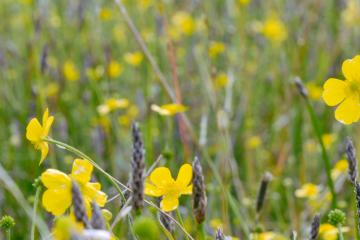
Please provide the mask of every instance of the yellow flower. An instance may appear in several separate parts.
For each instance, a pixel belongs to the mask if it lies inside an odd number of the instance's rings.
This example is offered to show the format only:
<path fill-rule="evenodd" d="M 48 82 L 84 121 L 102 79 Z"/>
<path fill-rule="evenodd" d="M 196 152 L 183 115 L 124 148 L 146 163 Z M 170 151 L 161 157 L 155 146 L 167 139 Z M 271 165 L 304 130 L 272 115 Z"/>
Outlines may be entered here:
<path fill-rule="evenodd" d="M 322 88 L 311 82 L 307 84 L 306 83 L 306 87 L 308 91 L 308 96 L 309 94 L 310 99 L 314 100 L 318 100 L 321 99 L 322 93 Z"/>
<path fill-rule="evenodd" d="M 246 147 L 250 149 L 255 149 L 259 147 L 261 145 L 262 141 L 260 137 L 258 136 L 253 136 L 249 138 L 246 142 Z"/>
<path fill-rule="evenodd" d="M 345 24 L 350 27 L 353 26 L 360 26 L 360 3 L 356 0 L 348 0 L 347 3 L 346 9 L 342 12 L 342 17 L 344 21 Z"/>
<path fill-rule="evenodd" d="M 243 6 L 245 6 L 249 4 L 250 2 L 250 0 L 238 0 L 238 3 Z"/>
<path fill-rule="evenodd" d="M 262 34 L 271 41 L 275 43 L 280 43 L 286 39 L 287 37 L 287 30 L 285 26 L 282 21 L 275 17 L 271 17 L 273 18 L 268 18 L 263 24 L 261 30 Z"/>
<path fill-rule="evenodd" d="M 335 165 L 331 172 L 331 175 L 333 179 L 335 179 L 337 178 L 342 174 L 346 173 L 348 169 L 348 161 L 346 159 L 342 159 L 338 161 Z"/>
<path fill-rule="evenodd" d="M 310 183 L 306 183 L 308 184 L 304 184 L 301 188 L 296 190 L 295 192 L 295 196 L 299 198 L 308 198 L 312 199 L 318 196 L 318 195 L 320 191 L 319 187 L 317 185 Z"/>
<path fill-rule="evenodd" d="M 126 53 L 124 56 L 125 61 L 129 64 L 133 66 L 135 66 L 135 67 L 140 65 L 143 59 L 143 55 L 142 53 L 137 51 L 138 52 L 130 53 Z"/>
<path fill-rule="evenodd" d="M 126 114 L 121 116 L 119 116 L 118 121 L 120 125 L 128 127 L 138 115 L 139 114 L 139 110 L 137 106 L 135 105 L 131 105 L 127 110 Z"/>
<path fill-rule="evenodd" d="M 253 240 L 285 240 L 286 238 L 282 235 L 269 231 L 270 232 L 255 233 L 251 234 L 250 239 Z"/>
<path fill-rule="evenodd" d="M 86 69 L 86 75 L 89 79 L 94 80 L 98 80 L 102 78 L 104 74 L 105 70 L 104 72 L 104 67 L 102 65 L 98 65 L 98 66 Z"/>
<path fill-rule="evenodd" d="M 43 115 L 42 119 L 42 123 L 41 125 L 37 118 L 32 118 L 27 126 L 26 131 L 26 137 L 34 146 L 36 150 L 40 150 L 41 151 L 41 155 L 40 164 L 43 162 L 46 157 L 48 153 L 49 147 L 47 142 L 42 139 L 46 137 L 47 137 L 54 120 L 54 116 L 49 116 L 49 112 L 47 108 Z"/>
<path fill-rule="evenodd" d="M 228 83 L 228 78 L 227 74 L 223 73 L 220 73 L 215 77 L 214 82 L 214 86 L 216 89 L 220 89 L 226 87 L 226 86 Z"/>
<path fill-rule="evenodd" d="M 110 9 L 106 7 L 102 8 L 101 8 L 99 12 L 99 16 L 100 20 L 105 21 L 107 21 L 111 19 L 112 15 L 112 13 Z"/>
<path fill-rule="evenodd" d="M 64 173 L 55 169 L 47 169 L 41 176 L 41 180 L 47 189 L 42 196 L 42 204 L 46 210 L 56 216 L 62 215 L 71 205 L 72 199 L 72 180 L 77 182 L 79 186 L 84 199 L 84 203 L 89 215 L 90 215 L 90 202 L 95 201 L 101 208 L 106 204 L 107 196 L 104 192 L 100 191 L 101 187 L 100 183 L 89 182 L 91 178 L 91 174 L 93 170 L 93 167 L 89 161 L 81 159 L 75 159 L 72 168 L 71 174 L 67 175 Z"/>
<path fill-rule="evenodd" d="M 324 85 L 324 91 L 322 97 L 326 104 L 330 106 L 338 106 L 335 112 L 335 118 L 344 124 L 350 124 L 359 120 L 360 116 L 359 98 L 360 96 L 360 55 L 358 55 L 352 59 L 348 59 L 343 62 L 342 67 L 342 72 L 345 77 L 344 81 L 339 79 L 331 78 L 326 81 Z"/>
<path fill-rule="evenodd" d="M 156 104 L 151 105 L 151 109 L 156 112 L 160 114 L 160 115 L 167 116 L 172 116 L 178 113 L 185 112 L 187 109 L 187 107 L 181 104 L 178 104 L 175 103 L 171 104 L 166 104 L 161 106 L 155 105 Z"/>
<path fill-rule="evenodd" d="M 160 205 L 162 210 L 167 212 L 175 210 L 178 206 L 179 202 L 178 198 L 184 194 L 188 195 L 192 194 L 192 186 L 191 182 L 192 178 L 192 166 L 189 164 L 183 164 L 179 171 L 178 175 L 176 180 L 173 179 L 171 173 L 169 169 L 165 167 L 159 167 L 154 170 L 146 180 L 145 185 L 145 194 L 150 196 L 159 197 L 163 196 Z"/>
<path fill-rule="evenodd" d="M 326 148 L 330 148 L 333 143 L 334 143 L 336 139 L 336 135 L 334 134 L 323 134 L 322 136 L 322 140 L 324 144 L 324 145 Z"/>
<path fill-rule="evenodd" d="M 192 35 L 195 29 L 195 22 L 190 14 L 186 12 L 180 11 L 173 16 L 172 21 L 173 24 L 175 28 L 176 29 L 185 35 Z"/>
<path fill-rule="evenodd" d="M 83 231 L 83 227 L 81 223 L 75 221 L 75 220 L 73 216 L 64 216 L 57 219 L 56 219 L 54 227 L 52 231 L 53 236 L 55 240 L 68 240 L 72 239 L 71 235 L 75 233 L 80 233 Z"/>
<path fill-rule="evenodd" d="M 105 101 L 105 104 L 99 105 L 97 109 L 100 115 L 105 115 L 115 110 L 120 109 L 126 108 L 129 106 L 129 102 L 128 99 L 122 98 L 118 99 L 114 98 L 110 98 Z"/>
<path fill-rule="evenodd" d="M 69 60 L 65 62 L 63 66 L 63 73 L 66 80 L 71 81 L 78 81 L 80 77 L 80 75 L 75 65 L 72 61 Z"/>
<path fill-rule="evenodd" d="M 110 78 L 115 78 L 119 76 L 120 76 L 123 71 L 123 68 L 121 64 L 114 60 L 111 60 L 108 65 L 107 70 L 108 74 Z"/>
<path fill-rule="evenodd" d="M 337 240 L 338 238 L 338 228 L 328 223 L 324 223 L 326 224 L 321 224 L 319 228 L 319 235 L 321 239 L 328 240 Z M 343 227 L 341 228 L 342 232 L 348 232 L 349 230 L 349 228 L 347 227 Z"/>
<path fill-rule="evenodd" d="M 216 41 L 212 41 L 214 42 L 211 42 L 209 46 L 208 53 L 211 58 L 215 58 L 216 57 L 225 51 L 225 47 L 224 43 Z"/>

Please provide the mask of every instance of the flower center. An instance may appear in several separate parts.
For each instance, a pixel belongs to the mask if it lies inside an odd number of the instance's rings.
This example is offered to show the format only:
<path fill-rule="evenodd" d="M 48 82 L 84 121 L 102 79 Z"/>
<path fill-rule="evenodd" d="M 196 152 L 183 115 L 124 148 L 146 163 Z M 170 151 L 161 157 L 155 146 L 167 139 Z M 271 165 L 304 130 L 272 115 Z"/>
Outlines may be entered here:
<path fill-rule="evenodd" d="M 360 93 L 360 82 L 355 80 L 350 80 L 348 84 L 348 85 L 347 89 L 349 94 L 356 94 Z"/>

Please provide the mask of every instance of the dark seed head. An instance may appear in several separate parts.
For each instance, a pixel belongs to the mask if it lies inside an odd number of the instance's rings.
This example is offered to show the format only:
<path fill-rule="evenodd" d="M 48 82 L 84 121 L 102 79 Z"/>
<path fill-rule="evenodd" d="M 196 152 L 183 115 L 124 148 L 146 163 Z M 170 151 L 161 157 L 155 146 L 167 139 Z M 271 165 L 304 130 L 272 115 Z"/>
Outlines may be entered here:
<path fill-rule="evenodd" d="M 193 163 L 193 177 L 192 181 L 193 185 L 193 206 L 195 218 L 198 224 L 202 223 L 204 221 L 207 203 L 206 191 L 205 186 L 204 175 L 203 177 L 202 168 L 199 160 L 196 156 L 195 159 Z"/>

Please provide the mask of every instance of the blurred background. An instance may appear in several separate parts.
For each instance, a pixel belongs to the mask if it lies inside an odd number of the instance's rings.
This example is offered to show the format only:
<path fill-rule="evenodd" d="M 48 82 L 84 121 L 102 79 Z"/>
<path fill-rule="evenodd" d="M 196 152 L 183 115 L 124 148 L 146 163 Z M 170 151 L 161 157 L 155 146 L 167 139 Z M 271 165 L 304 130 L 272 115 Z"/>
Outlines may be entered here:
<path fill-rule="evenodd" d="M 200 156 L 203 165 L 207 186 L 208 202 L 206 228 L 209 233 L 221 225 L 225 234 L 244 239 L 251 232 L 273 232 L 280 240 L 292 230 L 297 230 L 301 238 L 306 238 L 312 217 L 318 212 L 325 213 L 330 210 L 331 197 L 326 185 L 326 176 L 319 145 L 304 102 L 294 84 L 294 78 L 299 77 L 307 88 L 310 101 L 315 110 L 323 140 L 333 167 L 332 172 L 336 187 L 339 207 L 347 212 L 347 238 L 354 239 L 352 187 L 346 179 L 343 145 L 345 136 L 350 135 L 358 142 L 359 125 L 345 126 L 335 121 L 332 108 L 326 106 L 321 98 L 323 84 L 329 77 L 344 78 L 341 72 L 341 62 L 360 53 L 360 4 L 358 0 L 286 0 L 215 0 L 211 1 L 189 0 L 122 0 L 149 54 L 140 47 L 114 0 L 71 0 L 55 1 L 41 0 L 0 0 L 0 162 L 18 185 L 31 205 L 35 192 L 33 181 L 49 166 L 70 173 L 73 156 L 51 144 L 48 159 L 39 167 L 40 155 L 25 138 L 25 129 L 30 117 L 40 117 L 47 106 L 56 119 L 50 136 L 76 147 L 94 158 L 104 169 L 124 183 L 128 181 L 132 150 L 131 137 L 131 122 L 136 121 L 140 123 L 146 150 L 146 163 L 148 167 L 162 154 L 163 158 L 160 164 L 171 168 L 174 175 L 183 162 L 192 162 L 194 156 Z M 16 224 L 14 239 L 25 239 L 31 224 L 18 203 L 0 182 L 0 215 L 8 214 L 15 218 Z M 255 200 L 260 181 L 266 170 L 274 175 L 261 216 L 255 216 Z M 175 103 L 181 103 L 187 107 L 185 113 L 168 116 L 152 110 L 151 106 Z M 191 233 L 194 225 L 190 205 L 192 199 L 183 197 L 181 203 L 186 228 Z M 105 179 L 97 176 L 109 198 L 116 192 Z M 115 232 L 119 238 L 126 238 L 127 226 L 125 222 Z M 119 208 L 119 201 L 113 201 L 105 206 L 115 215 Z M 161 72 L 155 71 L 149 60 L 149 55 L 157 67 Z M 50 218 L 41 207 L 42 216 Z"/>

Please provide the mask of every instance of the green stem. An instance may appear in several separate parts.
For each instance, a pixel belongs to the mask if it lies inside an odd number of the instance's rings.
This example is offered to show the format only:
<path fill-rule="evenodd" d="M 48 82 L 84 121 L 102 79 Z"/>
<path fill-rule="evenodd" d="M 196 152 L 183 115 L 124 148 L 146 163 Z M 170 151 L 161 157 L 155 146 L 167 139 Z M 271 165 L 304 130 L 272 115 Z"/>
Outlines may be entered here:
<path fill-rule="evenodd" d="M 36 219 L 37 214 L 38 204 L 40 196 L 40 195 L 42 188 L 41 186 L 38 186 L 36 190 L 35 198 L 34 200 L 33 211 L 33 215 L 31 229 L 31 240 L 34 240 L 35 238 Z"/>
<path fill-rule="evenodd" d="M 357 212 L 358 211 L 357 208 L 356 201 L 354 201 L 353 208 L 354 212 L 353 217 L 354 215 L 354 219 L 355 229 L 354 227 L 355 232 L 356 240 L 360 240 L 359 226 L 359 220 Z M 354 198 L 352 199 L 356 199 L 356 192 L 352 193 L 354 194 Z"/>
<path fill-rule="evenodd" d="M 7 229 L 9 230 L 6 230 L 6 238 L 7 240 L 11 240 L 11 229 Z"/>
<path fill-rule="evenodd" d="M 179 219 L 180 224 L 184 227 L 184 223 L 181 215 L 179 209 L 176 210 L 176 211 L 178 219 Z M 186 235 L 185 234 L 186 239 L 189 240 L 188 236 Z"/>
<path fill-rule="evenodd" d="M 341 225 L 340 224 L 336 227 L 338 227 L 339 236 L 339 240 L 344 240 L 343 234 L 341 229 Z"/>
<path fill-rule="evenodd" d="M 200 223 L 202 224 L 198 224 L 197 227 L 197 239 L 201 240 L 205 240 L 205 230 L 204 223 Z"/>
<path fill-rule="evenodd" d="M 325 167 L 327 179 L 327 183 L 329 188 L 332 195 L 332 208 L 337 208 L 337 204 L 336 195 L 335 189 L 333 181 L 331 177 L 331 164 L 324 144 L 322 138 L 322 132 L 320 128 L 318 120 L 314 110 L 310 102 L 307 98 L 303 98 L 305 99 L 306 106 L 309 113 L 310 114 L 311 122 L 313 126 L 316 136 L 321 148 L 321 153 L 322 157 Z"/>

